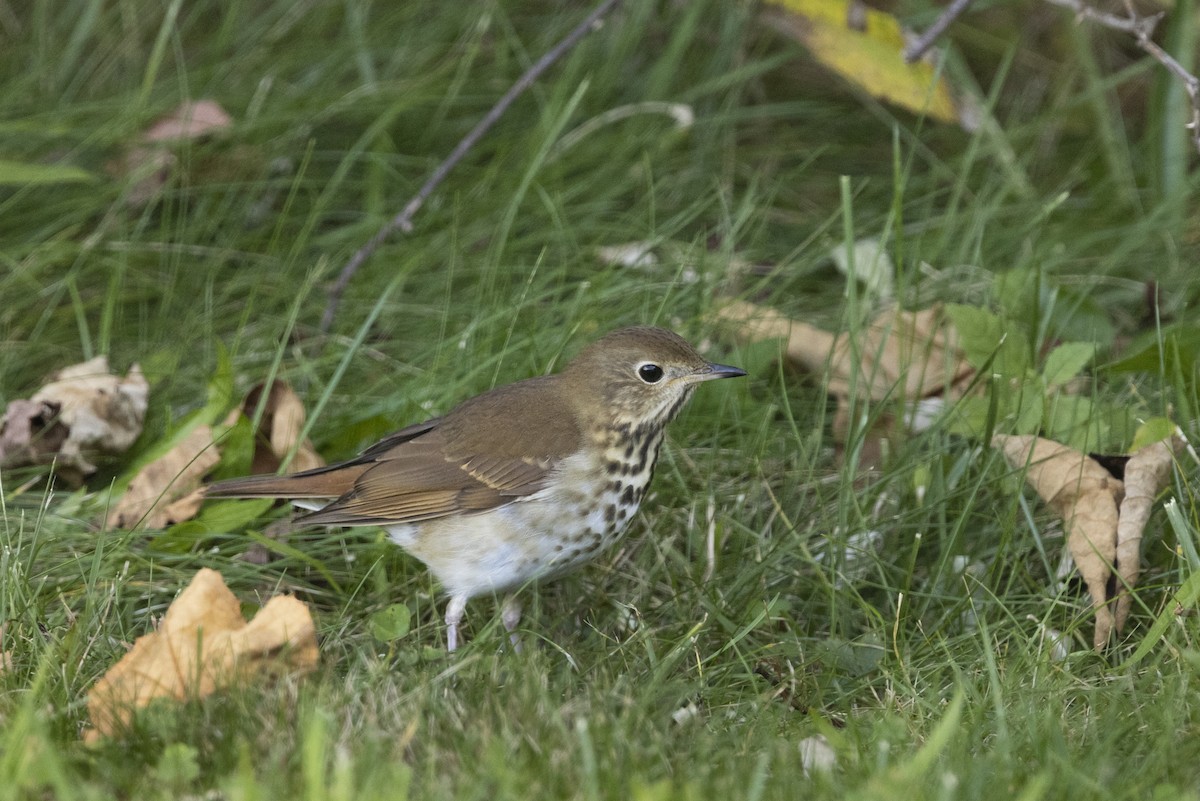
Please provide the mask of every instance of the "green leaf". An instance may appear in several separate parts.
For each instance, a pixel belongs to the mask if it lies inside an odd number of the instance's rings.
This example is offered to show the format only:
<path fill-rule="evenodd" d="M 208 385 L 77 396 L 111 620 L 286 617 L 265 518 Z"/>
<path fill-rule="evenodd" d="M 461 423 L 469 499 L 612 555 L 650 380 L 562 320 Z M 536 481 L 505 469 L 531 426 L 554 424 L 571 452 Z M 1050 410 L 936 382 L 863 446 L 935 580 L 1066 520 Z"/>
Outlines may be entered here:
<path fill-rule="evenodd" d="M 212 425 L 220 419 L 232 404 L 233 392 L 232 364 L 225 349 L 218 342 L 218 369 L 208 384 L 206 405 L 185 417 L 169 436 L 159 441 L 138 455 L 113 483 L 113 498 L 125 491 L 133 477 L 147 465 L 163 456 L 174 448 L 198 426 L 204 424 Z"/>
<path fill-rule="evenodd" d="M 217 501 L 208 501 L 194 521 L 204 525 L 209 533 L 228 533 L 241 531 L 245 526 L 261 517 L 275 503 L 274 499 L 268 498 L 236 499 Z"/>
<path fill-rule="evenodd" d="M 1014 398 L 1016 402 L 1015 416 L 1016 414 L 1015 431 L 1019 434 L 1037 434 L 1042 425 L 1045 408 L 1045 389 L 1040 378 L 1035 376 L 1021 383 L 1017 391 L 1010 398 L 1010 403 Z"/>
<path fill-rule="evenodd" d="M 206 525 L 196 520 L 190 520 L 172 526 L 150 540 L 147 545 L 149 550 L 162 553 L 181 554 L 188 553 L 201 541 L 208 537 L 210 532 Z"/>
<path fill-rule="evenodd" d="M 1003 335 L 1003 327 L 999 318 L 990 312 L 981 308 L 958 304 L 947 304 L 945 310 L 957 330 L 965 356 L 970 364 L 978 369 L 982 368 L 995 352 Z"/>
<path fill-rule="evenodd" d="M 982 437 L 986 429 L 989 406 L 989 400 L 984 397 L 971 397 L 961 399 L 957 402 L 949 418 L 948 433 L 977 438 Z"/>
<path fill-rule="evenodd" d="M 1095 344 L 1082 342 L 1069 342 L 1060 345 L 1052 350 L 1048 355 L 1042 372 L 1043 378 L 1047 387 L 1061 386 L 1077 376 L 1094 357 L 1096 350 Z"/>
<path fill-rule="evenodd" d="M 222 426 L 214 434 L 214 440 L 220 444 L 221 460 L 211 475 L 212 480 L 219 480 L 247 475 L 251 470 L 255 444 L 254 434 L 251 420 L 240 414 L 234 424 L 228 427 Z"/>
<path fill-rule="evenodd" d="M 1200 327 L 1193 325 L 1183 325 L 1154 332 L 1131 345 L 1125 357 L 1104 365 L 1102 369 L 1118 373 L 1143 372 L 1157 375 L 1164 374 L 1169 378 L 1175 373 L 1174 367 L 1181 366 L 1193 372 L 1200 353 Z"/>
<path fill-rule="evenodd" d="M 1020 327 L 984 309 L 960 304 L 947 304 L 946 311 L 958 332 L 964 353 L 968 362 L 978 370 L 990 369 L 994 372 L 1007 377 L 1023 378 L 1029 364 L 1029 358 L 1025 335 Z"/>
<path fill-rule="evenodd" d="M 1161 417 L 1147 419 L 1136 431 L 1129 449 L 1130 454 L 1144 447 L 1164 440 L 1174 435 L 1178 425 L 1169 418 Z"/>
<path fill-rule="evenodd" d="M 172 743 L 165 748 L 154 770 L 158 780 L 172 788 L 183 788 L 188 786 L 202 775 L 198 759 L 199 753 L 194 747 L 181 743 Z"/>
<path fill-rule="evenodd" d="M 411 612 L 405 604 L 397 603 L 389 606 L 373 614 L 370 619 L 372 633 L 375 638 L 382 642 L 389 642 L 400 639 L 407 635 L 410 630 Z"/>
<path fill-rule="evenodd" d="M 1101 416 L 1096 414 L 1095 406 L 1089 397 L 1061 395 L 1056 397 L 1051 405 L 1045 427 L 1046 436 L 1083 452 L 1095 452 L 1104 450 L 1109 438 L 1107 422 Z"/>
<path fill-rule="evenodd" d="M 35 164 L 0 160 L 0 186 L 20 186 L 91 182 L 97 180 L 95 175 L 78 167 L 64 164 Z"/>

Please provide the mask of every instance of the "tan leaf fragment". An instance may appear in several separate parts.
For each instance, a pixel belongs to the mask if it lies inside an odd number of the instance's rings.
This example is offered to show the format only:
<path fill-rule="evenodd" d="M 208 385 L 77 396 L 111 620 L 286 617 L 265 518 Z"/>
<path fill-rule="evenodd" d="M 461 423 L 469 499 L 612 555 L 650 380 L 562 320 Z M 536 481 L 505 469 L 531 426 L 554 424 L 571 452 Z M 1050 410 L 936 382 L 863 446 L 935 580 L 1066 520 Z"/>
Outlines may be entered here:
<path fill-rule="evenodd" d="M 159 697 L 180 701 L 203 698 L 219 689 L 253 676 L 286 673 L 303 674 L 315 669 L 319 658 L 314 624 L 306 605 L 292 596 L 274 596 L 248 623 L 242 619 L 239 602 L 215 570 L 201 569 L 169 608 L 158 630 L 138 638 L 131 650 L 92 687 L 87 705 L 92 726 L 84 735 L 89 743 L 121 732 L 129 726 L 136 711 Z"/>
<path fill-rule="evenodd" d="M 226 130 L 232 125 L 232 118 L 217 101 L 205 99 L 197 101 L 185 101 L 170 113 L 157 121 L 142 135 L 142 140 L 149 143 L 160 142 L 173 142 L 194 139 Z"/>
<path fill-rule="evenodd" d="M 1131 608 L 1132 598 L 1129 591 L 1135 587 L 1140 574 L 1140 548 L 1145 526 L 1150 516 L 1156 496 L 1166 485 L 1176 454 L 1186 443 L 1181 431 L 1177 428 L 1176 433 L 1167 439 L 1142 447 L 1131 456 L 1125 467 L 1124 477 L 1125 497 L 1120 503 L 1119 518 L 1116 534 L 1116 564 L 1123 589 L 1119 589 L 1115 622 L 1118 633 L 1122 630 Z"/>
<path fill-rule="evenodd" d="M 230 128 L 232 119 L 219 103 L 211 100 L 184 101 L 169 114 L 158 120 L 139 137 L 140 143 L 131 147 L 121 156 L 105 166 L 108 172 L 119 177 L 131 176 L 134 182 L 126 196 L 126 202 L 133 207 L 144 205 L 156 196 L 166 185 L 179 161 L 177 156 L 168 149 L 171 145 L 221 133 Z"/>
<path fill-rule="evenodd" d="M 119 454 L 128 449 L 140 435 L 148 402 L 148 384 L 135 363 L 124 378 L 111 373 L 106 356 L 98 356 L 90 360 L 62 369 L 28 400 L 17 400 L 10 403 L 0 424 L 0 465 L 13 466 L 54 462 L 60 475 L 69 481 L 78 482 L 97 470 L 90 460 L 98 454 Z"/>
<path fill-rule="evenodd" d="M 302 401 L 287 383 L 280 381 L 273 381 L 265 405 L 255 446 L 251 474 L 267 474 L 277 472 L 283 461 L 297 444 L 303 431 L 306 420 L 306 412 Z M 303 439 L 288 467 L 289 472 L 298 472 L 324 466 L 326 462 L 315 450 L 310 440 Z M 242 404 L 241 410 L 248 418 L 252 418 L 261 400 L 266 384 L 260 383 L 249 391 Z"/>
<path fill-rule="evenodd" d="M 213 433 L 210 426 L 200 424 L 162 457 L 142 468 L 130 482 L 124 494 L 108 515 L 107 524 L 109 528 L 130 528 L 142 522 L 147 529 L 159 529 L 191 519 L 198 512 L 204 498 L 200 479 L 219 463 L 219 453 L 213 442 Z"/>
<path fill-rule="evenodd" d="M 999 448 L 1012 468 L 1025 470 L 1025 480 L 1063 520 L 1068 539 L 1068 548 L 1088 588 L 1096 618 L 1093 645 L 1098 651 L 1106 645 L 1114 628 L 1115 618 L 1109 606 L 1108 583 L 1117 560 L 1118 503 L 1124 496 L 1124 485 L 1090 457 L 1059 443 L 1033 436 L 998 435 L 993 438 L 992 445 Z"/>

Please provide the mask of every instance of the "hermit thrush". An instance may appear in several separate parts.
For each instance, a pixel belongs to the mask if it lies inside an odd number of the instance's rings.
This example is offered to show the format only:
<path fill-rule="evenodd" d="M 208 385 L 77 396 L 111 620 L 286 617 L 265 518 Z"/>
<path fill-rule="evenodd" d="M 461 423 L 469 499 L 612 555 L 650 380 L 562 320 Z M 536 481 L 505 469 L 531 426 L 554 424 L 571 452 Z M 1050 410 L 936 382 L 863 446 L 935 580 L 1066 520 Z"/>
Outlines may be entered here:
<path fill-rule="evenodd" d="M 247 477 L 210 485 L 208 496 L 287 498 L 315 512 L 300 519 L 310 524 L 383 526 L 400 546 L 433 572 L 450 596 L 445 616 L 448 649 L 454 651 L 467 601 L 476 596 L 515 590 L 530 581 L 563 574 L 589 561 L 617 541 L 636 511 L 649 483 L 665 430 L 699 382 L 746 375 L 741 369 L 707 362 L 682 337 L 658 327 L 632 327 L 613 332 L 584 349 L 561 373 L 518 381 L 469 399 L 441 417 L 401 429 L 346 462 L 291 475 Z M 501 612 L 504 625 L 512 633 L 520 619 L 520 605 L 511 594 Z"/>

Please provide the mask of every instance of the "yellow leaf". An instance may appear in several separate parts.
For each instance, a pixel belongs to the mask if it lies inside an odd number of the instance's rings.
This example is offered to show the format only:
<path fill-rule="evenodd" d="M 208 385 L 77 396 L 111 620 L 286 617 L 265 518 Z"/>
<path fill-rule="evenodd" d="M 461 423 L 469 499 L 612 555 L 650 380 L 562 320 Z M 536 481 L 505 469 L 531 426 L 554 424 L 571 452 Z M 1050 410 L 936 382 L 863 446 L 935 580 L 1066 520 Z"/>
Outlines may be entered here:
<path fill-rule="evenodd" d="M 955 100 L 946 81 L 936 77 L 934 65 L 924 61 L 908 64 L 903 59 L 904 40 L 903 31 L 895 18 L 882 12 L 864 7 L 853 0 L 766 0 L 765 20 L 786 35 L 800 42 L 825 66 L 878 98 L 941 121 L 958 124 L 969 129 L 974 125 L 969 115 L 964 115 Z"/>

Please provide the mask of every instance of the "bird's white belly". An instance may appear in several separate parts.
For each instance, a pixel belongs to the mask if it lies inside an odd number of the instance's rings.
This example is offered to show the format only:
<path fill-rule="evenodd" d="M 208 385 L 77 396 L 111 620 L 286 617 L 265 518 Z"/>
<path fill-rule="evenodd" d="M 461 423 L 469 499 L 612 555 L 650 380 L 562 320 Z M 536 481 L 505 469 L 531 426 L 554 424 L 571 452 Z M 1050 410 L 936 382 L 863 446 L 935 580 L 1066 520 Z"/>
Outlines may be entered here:
<path fill-rule="evenodd" d="M 452 516 L 420 523 L 387 526 L 392 541 L 426 564 L 451 595 L 477 596 L 510 590 L 536 579 L 564 573 L 590 560 L 616 542 L 627 527 L 651 476 L 654 456 L 640 465 L 640 473 L 610 475 L 594 452 L 566 458 L 550 486 L 530 496 L 479 514 Z"/>

